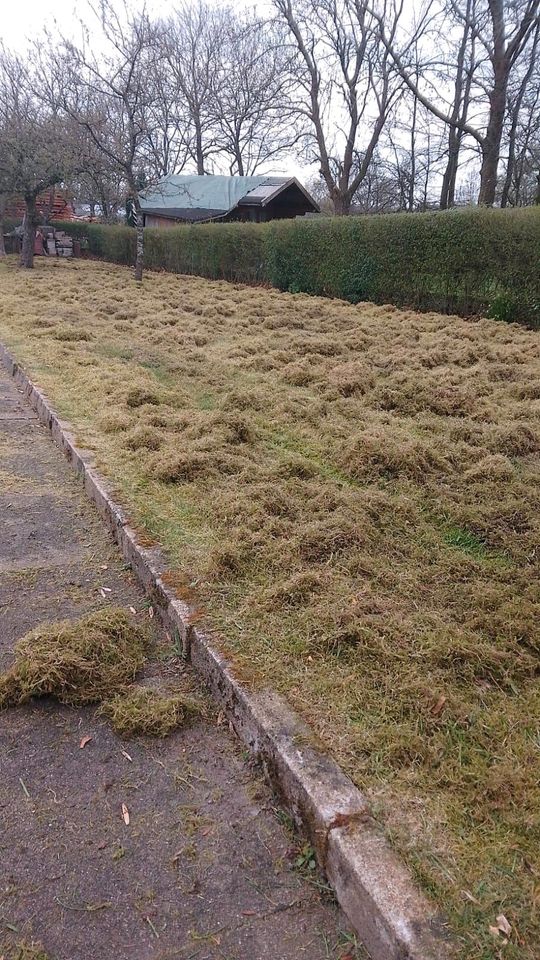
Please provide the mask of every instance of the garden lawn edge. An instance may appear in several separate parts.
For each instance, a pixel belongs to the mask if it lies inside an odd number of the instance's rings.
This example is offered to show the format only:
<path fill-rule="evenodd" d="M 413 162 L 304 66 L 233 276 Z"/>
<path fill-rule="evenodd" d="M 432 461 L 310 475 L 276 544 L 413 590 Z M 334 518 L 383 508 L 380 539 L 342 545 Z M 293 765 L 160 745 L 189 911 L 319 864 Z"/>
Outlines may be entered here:
<path fill-rule="evenodd" d="M 151 599 L 156 614 L 198 673 L 240 737 L 260 764 L 297 826 L 308 835 L 340 905 L 374 960 L 445 960 L 455 954 L 443 917 L 417 887 L 405 865 L 394 852 L 372 816 L 366 798 L 333 760 L 315 746 L 309 727 L 291 709 L 284 699 L 270 690 L 253 690 L 236 680 L 228 660 L 215 648 L 210 637 L 192 622 L 193 612 L 161 578 L 167 566 L 161 549 L 141 547 L 124 511 L 109 495 L 106 484 L 95 469 L 90 453 L 76 447 L 70 425 L 59 418 L 46 398 L 1 342 L 0 359 L 83 483 L 86 493 L 111 531 L 124 556 Z"/>

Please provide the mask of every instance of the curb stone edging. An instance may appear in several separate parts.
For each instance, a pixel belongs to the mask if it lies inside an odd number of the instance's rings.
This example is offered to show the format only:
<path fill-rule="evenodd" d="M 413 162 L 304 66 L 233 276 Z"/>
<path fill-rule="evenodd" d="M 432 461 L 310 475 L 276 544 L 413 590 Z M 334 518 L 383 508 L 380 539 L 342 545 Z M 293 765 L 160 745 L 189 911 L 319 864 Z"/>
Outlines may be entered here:
<path fill-rule="evenodd" d="M 159 548 L 142 548 L 121 507 L 109 496 L 105 483 L 94 468 L 90 454 L 77 448 L 70 425 L 62 421 L 6 348 L 0 342 L 0 359 L 80 478 L 88 497 L 92 500 L 140 582 L 152 598 L 164 627 L 181 642 L 183 655 L 195 668 L 251 753 L 260 761 L 267 777 L 278 792 L 297 826 L 306 831 L 342 908 L 374 960 L 449 960 L 455 954 L 442 918 L 416 886 L 408 870 L 390 846 L 371 814 L 366 799 L 334 761 L 310 743 L 310 730 L 281 697 L 269 690 L 251 691 L 234 678 L 229 662 L 214 646 L 210 637 L 190 622 L 191 610 L 161 579 L 167 565 Z"/>

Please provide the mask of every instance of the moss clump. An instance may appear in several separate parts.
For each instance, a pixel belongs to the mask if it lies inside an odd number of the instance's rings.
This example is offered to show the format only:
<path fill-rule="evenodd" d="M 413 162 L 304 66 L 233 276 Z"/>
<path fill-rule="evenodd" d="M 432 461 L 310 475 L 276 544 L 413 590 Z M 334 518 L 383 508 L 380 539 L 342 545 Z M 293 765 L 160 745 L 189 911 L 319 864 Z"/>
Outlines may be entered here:
<path fill-rule="evenodd" d="M 115 696 L 103 703 L 100 712 L 110 719 L 113 728 L 118 735 L 131 737 L 140 736 L 166 736 L 178 727 L 184 724 L 192 717 L 200 713 L 201 707 L 196 701 L 177 696 L 163 696 L 153 690 L 141 687 L 133 687 Z"/>
<path fill-rule="evenodd" d="M 52 696 L 64 703 L 79 705 L 103 700 L 134 679 L 143 662 L 147 638 L 128 613 L 121 608 L 110 608 L 89 615 L 77 621 L 63 621 L 40 626 L 19 640 L 15 649 L 15 664 L 0 677 L 0 707 L 22 704 L 33 697 Z"/>

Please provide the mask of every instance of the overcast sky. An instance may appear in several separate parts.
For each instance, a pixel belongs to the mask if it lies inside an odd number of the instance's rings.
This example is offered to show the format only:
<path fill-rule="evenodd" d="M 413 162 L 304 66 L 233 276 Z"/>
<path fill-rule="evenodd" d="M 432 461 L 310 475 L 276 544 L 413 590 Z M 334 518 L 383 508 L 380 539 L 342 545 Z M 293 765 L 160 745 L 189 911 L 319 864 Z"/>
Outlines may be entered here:
<path fill-rule="evenodd" d="M 0 18 L 0 36 L 5 43 L 18 49 L 24 48 L 28 36 L 36 37 L 45 25 L 52 29 L 56 20 L 64 32 L 69 32 L 69 25 L 73 26 L 84 12 L 85 4 L 74 0 L 19 0 L 1 0 L 2 11 Z M 146 6 L 150 12 L 164 13 L 174 8 L 174 3 L 169 0 L 147 0 Z M 246 0 L 234 0 L 233 7 L 257 6 L 257 2 Z M 220 0 L 212 0 L 216 6 L 225 6 L 229 4 Z M 133 1 L 134 8 L 139 4 Z"/>
<path fill-rule="evenodd" d="M 9 0 L 0 0 L 2 7 L 0 18 L 0 37 L 8 48 L 23 51 L 27 45 L 28 38 L 37 39 L 45 27 L 54 34 L 56 25 L 66 36 L 77 29 L 79 20 L 82 16 L 91 25 L 91 17 L 85 9 L 87 4 L 71 0 Z M 306 184 L 317 174 L 317 165 L 307 166 L 294 157 L 285 157 L 274 160 L 270 170 L 265 167 L 264 171 L 276 174 L 296 176 Z M 165 14 L 175 8 L 174 0 L 146 0 L 147 9 L 153 14 Z M 217 7 L 231 5 L 236 9 L 243 7 L 264 9 L 264 3 L 256 0 L 236 0 L 231 4 L 225 0 L 212 0 Z M 132 6 L 136 8 L 139 4 L 137 0 L 132 0 Z"/>

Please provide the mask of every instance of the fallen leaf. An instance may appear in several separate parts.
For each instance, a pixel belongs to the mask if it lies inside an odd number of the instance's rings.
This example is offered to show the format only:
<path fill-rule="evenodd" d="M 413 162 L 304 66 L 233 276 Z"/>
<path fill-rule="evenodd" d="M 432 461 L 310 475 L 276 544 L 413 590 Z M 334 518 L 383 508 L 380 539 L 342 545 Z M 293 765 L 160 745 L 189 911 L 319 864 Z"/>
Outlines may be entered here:
<path fill-rule="evenodd" d="M 244 910 L 246 911 L 242 911 L 242 916 L 255 916 L 257 915 L 255 910 Z"/>
<path fill-rule="evenodd" d="M 130 824 L 130 816 L 128 808 L 126 804 L 122 802 L 122 814 L 124 821 L 125 824 L 128 825 Z"/>
<path fill-rule="evenodd" d="M 88 743 L 92 741 L 92 736 L 88 735 L 86 735 L 82 737 L 82 738 L 79 745 L 79 749 L 83 749 Z"/>
<path fill-rule="evenodd" d="M 432 716 L 439 716 L 443 709 L 446 702 L 446 696 L 441 695 L 435 705 L 432 707 L 431 712 Z"/>
<path fill-rule="evenodd" d="M 506 917 L 502 913 L 496 917 L 498 929 L 508 937 L 511 935 L 512 929 L 510 924 Z"/>
<path fill-rule="evenodd" d="M 148 609 L 148 612 L 150 619 L 153 619 L 154 615 L 154 609 L 151 605 Z"/>
<path fill-rule="evenodd" d="M 107 844 L 107 840 L 103 840 L 99 842 L 97 846 L 98 850 L 102 850 L 106 848 Z"/>
<path fill-rule="evenodd" d="M 135 615 L 137 612 L 136 608 L 132 606 L 130 606 L 129 609 L 132 614 Z"/>
<path fill-rule="evenodd" d="M 89 912 L 95 912 L 101 910 L 110 908 L 112 906 L 111 902 L 107 901 L 101 901 L 103 902 L 89 903 L 86 906 L 86 910 Z"/>
<path fill-rule="evenodd" d="M 123 749 L 122 748 L 121 752 L 124 757 L 130 762 L 133 762 L 132 757 Z"/>

